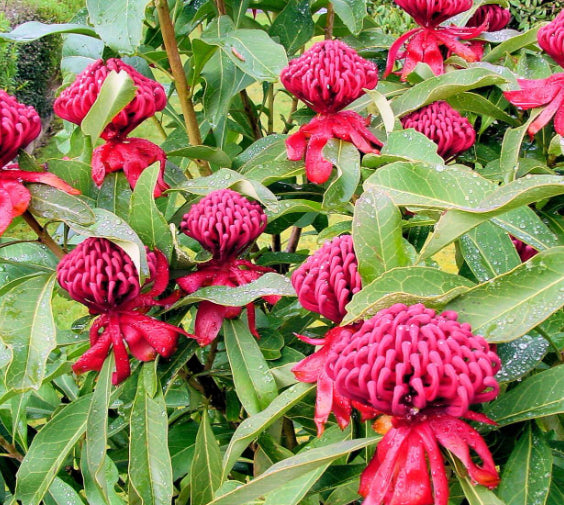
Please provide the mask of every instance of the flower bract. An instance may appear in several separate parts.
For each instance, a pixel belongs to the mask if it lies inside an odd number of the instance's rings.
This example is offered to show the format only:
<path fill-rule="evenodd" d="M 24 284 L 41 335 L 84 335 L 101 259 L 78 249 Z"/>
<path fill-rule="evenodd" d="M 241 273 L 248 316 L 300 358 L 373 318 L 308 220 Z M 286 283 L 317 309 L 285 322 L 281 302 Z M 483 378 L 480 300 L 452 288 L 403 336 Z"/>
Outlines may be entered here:
<path fill-rule="evenodd" d="M 537 34 L 537 39 L 540 47 L 548 54 L 562 67 L 564 67 L 564 10 L 562 10 L 554 20 L 546 25 L 540 28 Z"/>

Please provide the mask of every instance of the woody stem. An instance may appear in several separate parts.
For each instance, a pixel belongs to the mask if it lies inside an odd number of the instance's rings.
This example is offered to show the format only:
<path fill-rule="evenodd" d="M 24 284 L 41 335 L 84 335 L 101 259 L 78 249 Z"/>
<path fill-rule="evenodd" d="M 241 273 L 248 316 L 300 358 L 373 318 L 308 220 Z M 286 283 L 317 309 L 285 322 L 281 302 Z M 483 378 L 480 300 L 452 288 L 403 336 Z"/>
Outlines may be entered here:
<path fill-rule="evenodd" d="M 63 250 L 52 238 L 29 211 L 25 211 L 22 216 L 26 222 L 38 236 L 38 240 L 51 250 L 57 258 L 61 259 L 65 256 L 65 252 Z"/>
<path fill-rule="evenodd" d="M 324 29 L 325 36 L 325 40 L 329 40 L 332 39 L 333 34 L 334 18 L 334 11 L 333 6 L 331 2 L 328 2 L 327 7 L 327 14 L 325 30 Z"/>

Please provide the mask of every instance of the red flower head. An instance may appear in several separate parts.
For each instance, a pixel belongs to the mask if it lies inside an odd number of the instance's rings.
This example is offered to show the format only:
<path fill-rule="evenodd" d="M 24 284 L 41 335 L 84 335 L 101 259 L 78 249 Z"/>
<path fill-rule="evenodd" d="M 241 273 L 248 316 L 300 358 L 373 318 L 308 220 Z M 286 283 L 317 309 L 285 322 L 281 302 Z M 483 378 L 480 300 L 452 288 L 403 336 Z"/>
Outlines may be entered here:
<path fill-rule="evenodd" d="M 378 80 L 376 65 L 360 56 L 351 48 L 339 40 L 325 40 L 316 43 L 301 56 L 291 61 L 287 67 L 282 70 L 280 77 L 282 84 L 293 94 L 318 113 L 336 113 L 364 94 L 364 89 L 372 89 L 376 87 Z"/>
<path fill-rule="evenodd" d="M 511 237 L 514 246 L 522 262 L 526 262 L 527 261 L 539 252 L 531 246 L 514 237 Z"/>
<path fill-rule="evenodd" d="M 341 110 L 364 93 L 364 89 L 373 89 L 378 83 L 377 67 L 369 61 L 362 58 L 352 49 L 338 40 L 325 40 L 315 44 L 300 57 L 291 61 L 289 65 L 281 72 L 281 81 L 285 87 L 319 114 L 286 140 L 288 159 L 295 161 L 305 158 L 305 167 L 308 180 L 315 183 L 324 183 L 329 179 L 332 169 L 332 163 L 322 157 L 322 150 L 329 139 L 336 138 L 353 143 L 362 153 L 378 153 L 376 146 L 382 145 L 379 141 L 368 129 L 369 119 L 364 118 L 354 111 L 345 111 Z"/>
<path fill-rule="evenodd" d="M 41 121 L 39 116 L 32 106 L 27 106 L 18 102 L 15 98 L 4 91 L 0 89 L 0 168 L 14 159 L 20 149 L 25 147 L 38 136 L 41 130 Z"/>
<path fill-rule="evenodd" d="M 471 8 L 473 0 L 395 0 L 397 4 L 410 14 L 421 27 L 409 31 L 399 37 L 390 47 L 384 77 L 391 73 L 396 60 L 406 58 L 401 73 L 401 81 L 406 80 L 408 74 L 412 72 L 418 63 L 422 62 L 428 64 L 435 75 L 444 74 L 444 64 L 440 46 L 444 46 L 451 52 L 470 62 L 479 61 L 482 51 L 481 47 L 463 44 L 461 40 L 472 39 L 484 31 L 487 25 L 469 28 L 462 28 L 454 26 L 438 26 L 445 20 Z M 400 51 L 405 43 L 405 50 Z"/>
<path fill-rule="evenodd" d="M 361 280 L 358 270 L 358 264 L 354 251 L 351 235 L 343 235 L 326 243 L 293 272 L 291 280 L 297 293 L 298 299 L 304 308 L 320 314 L 338 324 L 346 314 L 345 306 L 361 288 Z M 314 419 L 320 436 L 323 432 L 330 413 L 333 412 L 341 429 L 346 427 L 350 421 L 351 409 L 351 401 L 336 391 L 332 380 L 325 371 L 325 364 L 330 349 L 339 341 L 354 332 L 355 326 L 338 326 L 327 332 L 323 339 L 313 339 L 300 335 L 295 335 L 304 342 L 323 347 L 301 361 L 291 369 L 299 381 L 309 383 L 317 382 L 317 393 L 315 415 Z M 375 412 L 371 409 L 358 405 L 365 418 L 375 417 Z"/>
<path fill-rule="evenodd" d="M 155 197 L 161 196 L 162 192 L 170 188 L 163 178 L 166 162 L 166 155 L 160 147 L 147 140 L 139 138 L 128 138 L 116 141 L 111 140 L 95 149 L 92 158 L 92 176 L 94 181 L 98 186 L 102 185 L 105 175 L 122 169 L 132 189 L 133 189 L 143 170 L 158 161 L 160 165 L 160 172 L 154 192 Z"/>
<path fill-rule="evenodd" d="M 198 241 L 207 250 L 213 254 L 213 258 L 207 262 L 199 265 L 197 271 L 177 279 L 177 283 L 188 295 L 202 287 L 209 286 L 227 286 L 234 287 L 250 283 L 273 269 L 256 265 L 247 260 L 238 258 L 265 229 L 267 218 L 259 204 L 252 203 L 231 189 L 223 189 L 211 192 L 185 214 L 180 227 L 182 232 Z M 207 345 L 215 339 L 220 330 L 223 320 L 238 317 L 241 312 L 241 307 L 221 306 L 208 301 L 201 301 L 198 306 L 195 324 L 195 337 L 201 346 Z M 255 325 L 254 303 L 247 304 L 247 314 L 250 331 L 255 337 L 259 338 Z M 280 296 L 263 296 L 268 303 L 276 303 Z"/>
<path fill-rule="evenodd" d="M 475 142 L 476 134 L 471 124 L 466 118 L 462 116 L 445 101 L 437 101 L 409 114 L 401 119 L 402 124 L 404 128 L 413 128 L 426 136 L 438 145 L 438 154 L 446 160 L 453 158 L 464 151 L 470 148 Z"/>
<path fill-rule="evenodd" d="M 564 11 L 563 9 L 553 21 L 539 29 L 537 36 L 538 43 L 543 50 L 548 54 L 562 67 L 564 67 Z"/>
<path fill-rule="evenodd" d="M 397 304 L 388 309 L 382 310 L 353 333 L 346 335 L 330 351 L 326 366 L 327 373 L 334 379 L 336 390 L 344 396 L 392 416 L 392 427 L 381 441 L 375 456 L 361 477 L 360 494 L 366 497 L 365 505 L 446 505 L 448 501 L 448 484 L 439 445 L 446 448 L 462 461 L 474 481 L 492 488 L 498 484 L 499 478 L 491 454 L 478 432 L 458 418 L 462 416 L 479 421 L 492 423 L 485 416 L 469 411 L 470 404 L 492 400 L 500 389 L 494 376 L 500 368 L 500 360 L 482 337 L 473 335 L 468 324 L 458 322 L 456 312 L 436 313 L 420 304 L 409 306 Z M 481 465 L 474 464 L 470 455 L 471 448 L 483 460 Z"/>
<path fill-rule="evenodd" d="M 72 194 L 79 194 L 79 192 L 53 174 L 45 172 L 32 172 L 20 170 L 17 164 L 8 164 L 17 154 L 20 148 L 24 148 L 39 135 L 41 128 L 41 120 L 34 108 L 20 103 L 12 96 L 0 89 L 0 235 L 2 235 L 14 218 L 24 213 L 27 209 L 32 196 L 22 182 L 44 183 Z"/>
<path fill-rule="evenodd" d="M 159 354 L 167 358 L 174 352 L 178 334 L 191 336 L 179 328 L 146 315 L 150 307 L 168 305 L 178 298 L 177 292 L 162 301 L 156 299 L 167 287 L 169 276 L 167 258 L 158 250 L 146 252 L 151 277 L 140 286 L 137 270 L 131 258 L 118 246 L 104 238 L 88 238 L 62 259 L 57 268 L 58 282 L 73 299 L 87 306 L 91 314 L 98 315 L 90 329 L 90 347 L 72 367 L 76 373 L 101 369 L 111 347 L 115 355 L 116 367 L 112 380 L 115 385 L 126 379 L 130 373 L 129 359 L 124 340 L 133 356 L 142 361 L 151 361 Z"/>
<path fill-rule="evenodd" d="M 65 89 L 56 100 L 54 104 L 54 110 L 57 115 L 66 120 L 79 125 L 87 114 L 97 98 L 103 83 L 110 71 L 125 71 L 131 78 L 137 88 L 134 99 L 121 111 L 114 117 L 111 123 L 107 125 L 101 135 L 103 139 L 109 140 L 124 137 L 142 122 L 164 108 L 166 104 L 166 95 L 163 87 L 157 82 L 147 78 L 119 59 L 111 58 L 104 63 L 101 59 L 91 64 L 79 75 L 72 85 Z"/>
<path fill-rule="evenodd" d="M 483 25 L 487 26 L 486 31 L 491 32 L 499 31 L 505 28 L 511 19 L 511 14 L 509 10 L 495 4 L 489 4 L 487 5 L 483 5 L 477 9 L 474 14 L 466 24 L 469 27 L 478 27 Z"/>
<path fill-rule="evenodd" d="M 394 0 L 396 4 L 406 11 L 420 26 L 433 28 L 450 18 L 468 10 L 472 7 L 473 0 Z"/>

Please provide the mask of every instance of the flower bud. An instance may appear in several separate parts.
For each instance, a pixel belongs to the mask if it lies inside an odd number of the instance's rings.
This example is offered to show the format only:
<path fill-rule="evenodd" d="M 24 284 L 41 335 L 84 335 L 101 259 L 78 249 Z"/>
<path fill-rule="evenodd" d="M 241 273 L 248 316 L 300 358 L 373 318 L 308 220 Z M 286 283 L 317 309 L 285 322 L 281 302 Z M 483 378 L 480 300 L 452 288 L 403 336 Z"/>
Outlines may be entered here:
<path fill-rule="evenodd" d="M 564 11 L 563 9 L 554 20 L 548 24 L 540 28 L 537 34 L 537 39 L 541 48 L 548 54 L 562 67 L 564 67 Z"/>
<path fill-rule="evenodd" d="M 39 116 L 32 106 L 27 106 L 17 101 L 17 99 L 0 89 L 0 169 L 14 159 L 20 149 L 25 147 L 38 136 L 41 130 L 41 121 Z"/>
<path fill-rule="evenodd" d="M 426 136 L 438 145 L 438 154 L 446 160 L 448 160 L 468 149 L 475 143 L 476 134 L 471 124 L 466 118 L 462 116 L 445 101 L 437 101 L 411 113 L 401 119 L 402 124 L 405 129 L 409 128 L 413 128 Z"/>
<path fill-rule="evenodd" d="M 204 248 L 213 254 L 214 259 L 227 260 L 238 256 L 266 229 L 267 219 L 266 215 L 259 204 L 248 200 L 236 192 L 229 189 L 222 189 L 211 192 L 198 203 L 192 206 L 189 212 L 184 215 L 180 228 L 182 232 L 201 243 Z"/>
<path fill-rule="evenodd" d="M 119 59 L 111 58 L 104 63 L 101 59 L 88 66 L 69 87 L 64 90 L 56 100 L 54 104 L 54 111 L 59 117 L 79 125 L 87 114 L 98 96 L 103 83 L 111 71 L 125 71 L 131 78 L 137 88 L 133 100 L 112 119 L 102 132 L 101 137 L 107 140 L 124 137 L 142 122 L 164 108 L 166 104 L 166 96 L 163 86 L 154 80 L 148 79 L 132 67 Z"/>
<path fill-rule="evenodd" d="M 489 4 L 487 5 L 483 5 L 477 9 L 474 14 L 466 24 L 469 27 L 478 27 L 486 23 L 487 25 L 486 32 L 494 32 L 499 31 L 505 28 L 511 19 L 511 14 L 509 10 L 495 4 Z"/>
<path fill-rule="evenodd" d="M 282 70 L 280 77 L 282 84 L 293 94 L 318 113 L 333 113 L 342 109 L 365 93 L 363 89 L 372 89 L 376 87 L 378 81 L 376 65 L 360 56 L 351 48 L 339 40 L 324 40 L 316 43 L 300 57 L 292 60 L 286 68 Z"/>
<path fill-rule="evenodd" d="M 349 234 L 334 238 L 332 241 L 326 243 L 293 272 L 291 279 L 292 283 L 297 293 L 298 299 L 305 309 L 318 313 L 336 323 L 340 323 L 346 314 L 345 306 L 351 301 L 353 295 L 361 289 L 361 280 L 358 270 L 358 263 L 354 252 L 352 238 Z"/>

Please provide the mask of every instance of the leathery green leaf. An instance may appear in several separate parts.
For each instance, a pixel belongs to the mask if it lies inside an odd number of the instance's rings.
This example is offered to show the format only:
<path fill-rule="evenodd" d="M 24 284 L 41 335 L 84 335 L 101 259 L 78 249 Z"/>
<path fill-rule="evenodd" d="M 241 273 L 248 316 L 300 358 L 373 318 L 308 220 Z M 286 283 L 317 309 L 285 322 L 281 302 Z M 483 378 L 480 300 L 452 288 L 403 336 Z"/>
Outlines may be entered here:
<path fill-rule="evenodd" d="M 87 418 L 92 395 L 88 395 L 80 398 L 62 409 L 46 424 L 36 436 L 18 471 L 15 497 L 25 505 L 38 505 L 51 485 L 67 456 L 86 429 Z"/>
<path fill-rule="evenodd" d="M 191 485 L 190 487 L 191 505 L 205 505 L 213 500 L 214 492 L 221 484 L 221 471 L 222 467 L 220 450 L 210 425 L 208 415 L 206 410 L 204 410 L 196 438 L 194 456 L 191 467 L 190 479 Z"/>
<path fill-rule="evenodd" d="M 509 271 L 471 289 L 449 303 L 445 308 L 459 312 L 459 320 L 470 323 L 474 333 L 482 335 L 490 342 L 508 342 L 523 335 L 561 308 L 564 303 L 564 245 L 541 252 L 525 263 Z"/>

